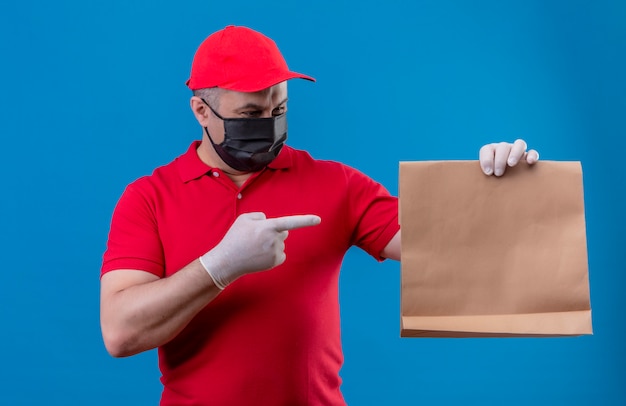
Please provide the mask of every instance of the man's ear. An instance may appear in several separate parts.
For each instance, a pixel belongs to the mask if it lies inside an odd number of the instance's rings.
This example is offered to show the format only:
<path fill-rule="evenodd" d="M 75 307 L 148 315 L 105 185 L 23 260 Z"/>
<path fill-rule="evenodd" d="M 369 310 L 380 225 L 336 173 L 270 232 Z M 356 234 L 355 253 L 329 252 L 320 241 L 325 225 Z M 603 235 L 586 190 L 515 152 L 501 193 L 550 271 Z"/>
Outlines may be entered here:
<path fill-rule="evenodd" d="M 211 113 L 209 108 L 206 104 L 200 97 L 196 96 L 192 96 L 190 100 L 190 106 L 193 113 L 199 123 L 203 127 L 207 127 L 209 122 L 209 116 Z"/>

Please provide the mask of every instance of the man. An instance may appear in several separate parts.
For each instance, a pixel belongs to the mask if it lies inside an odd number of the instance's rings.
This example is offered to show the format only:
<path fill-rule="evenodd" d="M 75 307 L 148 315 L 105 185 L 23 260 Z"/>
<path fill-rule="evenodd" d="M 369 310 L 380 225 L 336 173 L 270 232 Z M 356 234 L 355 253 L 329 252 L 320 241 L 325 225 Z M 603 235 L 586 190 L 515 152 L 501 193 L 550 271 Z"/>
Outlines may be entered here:
<path fill-rule="evenodd" d="M 115 357 L 127 356 L 158 347 L 163 386 L 161 405 L 344 405 L 338 372 L 342 364 L 337 281 L 342 258 L 350 246 L 357 245 L 379 260 L 401 258 L 397 199 L 365 175 L 340 163 L 314 160 L 305 152 L 286 147 L 287 79 L 315 79 L 289 70 L 274 41 L 248 28 L 230 26 L 206 38 L 194 57 L 188 87 L 195 92 L 189 104 L 203 131 L 202 140 L 194 142 L 185 154 L 128 186 L 114 212 L 101 278 L 101 325 L 106 348 Z M 485 145 L 480 152 L 481 167 L 486 174 L 502 175 L 507 165 L 514 166 L 521 158 L 533 164 L 539 156 L 520 140 L 514 142 Z"/>

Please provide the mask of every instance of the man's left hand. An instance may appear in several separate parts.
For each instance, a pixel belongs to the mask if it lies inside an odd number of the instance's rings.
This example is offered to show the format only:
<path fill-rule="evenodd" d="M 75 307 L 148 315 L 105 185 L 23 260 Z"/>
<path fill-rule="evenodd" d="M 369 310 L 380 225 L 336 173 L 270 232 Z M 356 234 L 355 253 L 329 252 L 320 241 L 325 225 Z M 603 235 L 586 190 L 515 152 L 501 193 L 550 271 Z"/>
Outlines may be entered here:
<path fill-rule="evenodd" d="M 502 176 L 507 167 L 512 167 L 518 164 L 521 160 L 525 160 L 529 164 L 533 164 L 537 162 L 539 158 L 539 154 L 535 149 L 527 150 L 527 143 L 523 140 L 519 139 L 512 143 L 505 142 L 488 144 L 483 146 L 480 150 L 479 155 L 480 164 L 481 168 L 486 175 Z"/>

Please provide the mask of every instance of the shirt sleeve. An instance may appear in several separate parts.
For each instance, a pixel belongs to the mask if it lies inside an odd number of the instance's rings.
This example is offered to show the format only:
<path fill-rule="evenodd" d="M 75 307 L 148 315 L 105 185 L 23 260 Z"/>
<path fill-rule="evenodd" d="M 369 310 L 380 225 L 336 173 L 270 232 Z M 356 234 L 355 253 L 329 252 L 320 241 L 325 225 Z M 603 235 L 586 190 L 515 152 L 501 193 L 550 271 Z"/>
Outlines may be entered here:
<path fill-rule="evenodd" d="M 352 244 L 359 247 L 380 261 L 386 259 L 380 255 L 383 250 L 400 229 L 398 218 L 398 198 L 390 195 L 384 187 L 362 173 L 352 168 L 347 168 L 348 208 L 348 217 L 353 226 L 352 239 Z"/>
<path fill-rule="evenodd" d="M 148 193 L 140 187 L 140 180 L 127 187 L 117 204 L 113 214 L 106 250 L 103 257 L 103 262 L 101 270 L 101 276 L 110 271 L 121 269 L 129 269 L 142 270 L 163 277 L 164 273 L 164 257 L 162 244 L 159 235 L 153 202 Z"/>

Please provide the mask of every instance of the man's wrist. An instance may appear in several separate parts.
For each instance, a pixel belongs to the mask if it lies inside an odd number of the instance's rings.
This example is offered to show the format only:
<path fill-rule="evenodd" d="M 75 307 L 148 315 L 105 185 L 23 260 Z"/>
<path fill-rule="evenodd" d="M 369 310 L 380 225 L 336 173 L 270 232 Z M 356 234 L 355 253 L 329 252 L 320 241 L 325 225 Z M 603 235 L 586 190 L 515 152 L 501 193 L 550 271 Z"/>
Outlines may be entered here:
<path fill-rule="evenodd" d="M 224 290 L 228 283 L 226 283 L 220 279 L 218 275 L 215 275 L 214 268 L 216 263 L 210 259 L 209 253 L 199 256 L 199 262 L 210 277 L 217 288 L 221 290 Z"/>

